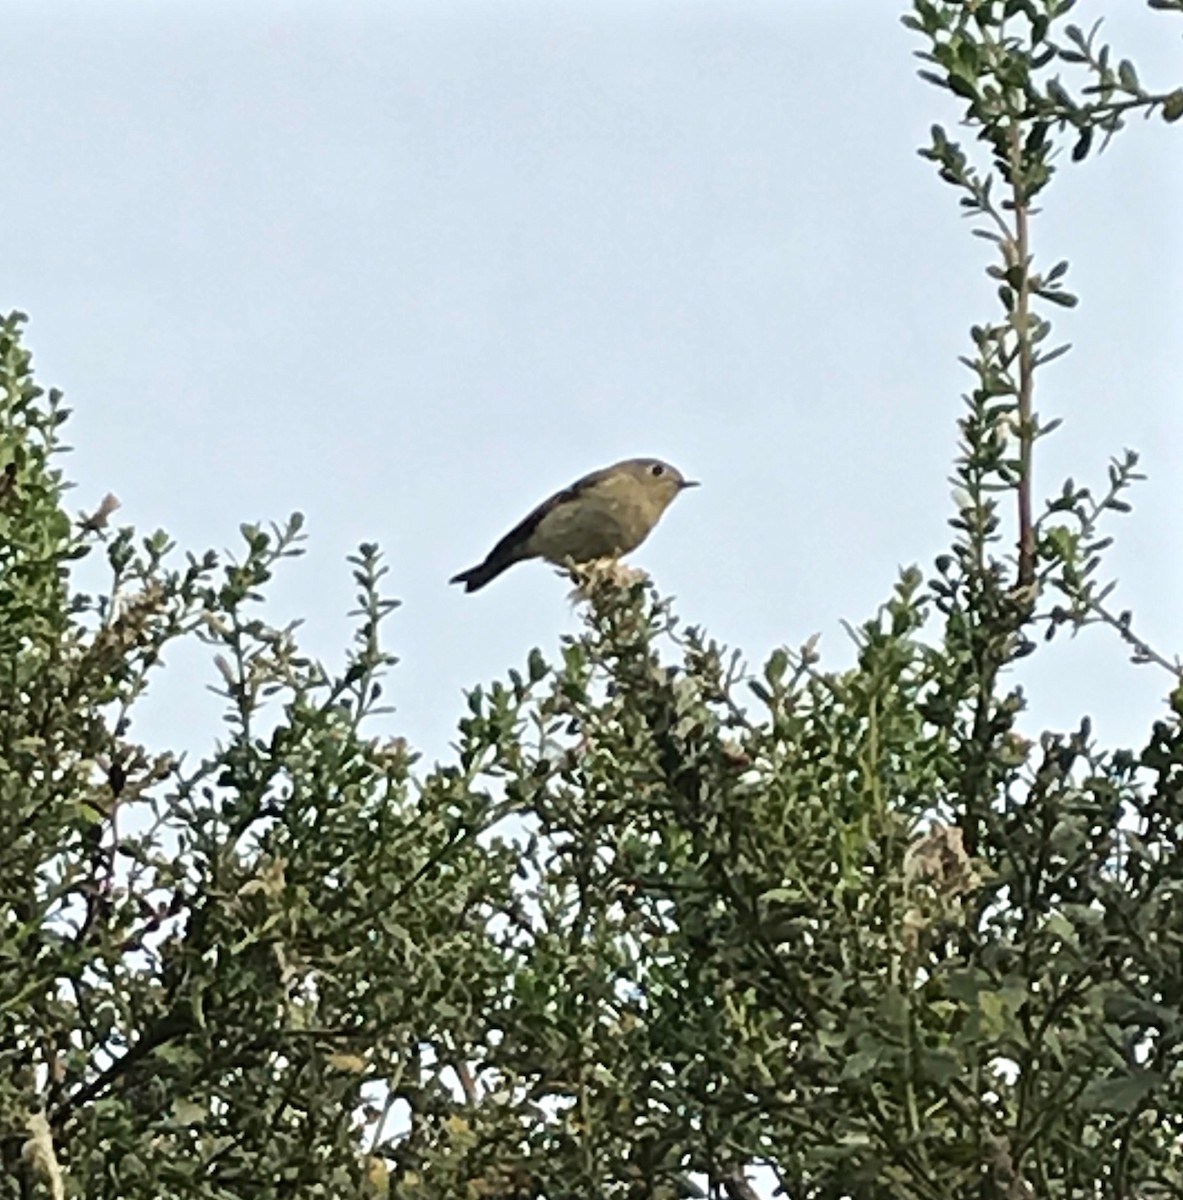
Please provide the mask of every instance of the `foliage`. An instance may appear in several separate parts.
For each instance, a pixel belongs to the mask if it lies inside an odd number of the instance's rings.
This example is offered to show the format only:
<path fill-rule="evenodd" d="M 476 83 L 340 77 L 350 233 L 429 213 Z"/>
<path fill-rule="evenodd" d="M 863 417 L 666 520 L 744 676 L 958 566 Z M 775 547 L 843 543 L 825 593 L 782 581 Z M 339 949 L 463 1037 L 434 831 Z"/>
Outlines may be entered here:
<path fill-rule="evenodd" d="M 453 763 L 420 773 L 405 742 L 369 732 L 381 702 L 384 567 L 372 545 L 355 556 L 357 638 L 342 672 L 303 657 L 292 629 L 269 626 L 260 608 L 272 571 L 300 549 L 300 519 L 270 530 L 245 526 L 238 560 L 179 554 L 166 536 L 109 528 L 115 502 L 71 520 L 60 465 L 61 398 L 34 385 L 17 314 L 0 331 L 0 1198 L 76 1195 L 101 1200 L 327 1197 L 650 1197 L 755 1194 L 744 1173 L 762 1163 L 791 1199 L 1162 1198 L 1183 1194 L 1183 731 L 1179 666 L 1136 636 L 1131 615 L 1108 609 L 1103 522 L 1126 509 L 1137 458 L 1116 459 L 1100 492 L 1068 482 L 1035 511 L 1034 447 L 1054 427 L 1034 412 L 1036 375 L 1055 358 L 1048 312 L 1071 303 L 1064 264 L 1040 267 L 1032 249 L 1033 200 L 1053 181 L 1061 148 L 1078 161 L 1101 149 L 1132 113 L 1183 116 L 1183 90 L 1153 93 L 1098 38 L 1068 25 L 1069 0 L 917 0 L 906 23 L 923 39 L 924 76 L 955 95 L 979 146 L 962 147 L 937 126 L 925 151 L 997 254 L 999 317 L 973 328 L 950 546 L 930 574 L 906 570 L 882 610 L 855 630 L 856 666 L 826 672 L 811 645 L 776 652 L 756 676 L 700 630 L 683 626 L 645 578 L 598 567 L 578 572 L 585 626 L 561 651 L 470 695 Z M 1097 621 L 1171 676 L 1175 692 L 1139 751 L 1099 748 L 1084 717 L 1075 731 L 1026 737 L 1012 666 L 1048 637 Z M 198 765 L 135 743 L 131 718 L 168 646 L 190 637 L 207 643 L 221 677 L 227 728 Z M 101 551 L 111 581 L 103 596 L 79 593 L 74 564 Z"/>

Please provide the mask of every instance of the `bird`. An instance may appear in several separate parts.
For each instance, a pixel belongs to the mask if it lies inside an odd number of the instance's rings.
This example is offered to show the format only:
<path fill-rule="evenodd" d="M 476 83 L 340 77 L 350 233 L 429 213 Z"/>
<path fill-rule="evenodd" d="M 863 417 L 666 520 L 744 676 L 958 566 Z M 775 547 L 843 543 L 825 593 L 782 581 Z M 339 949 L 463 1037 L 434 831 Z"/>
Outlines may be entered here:
<path fill-rule="evenodd" d="M 638 547 L 648 536 L 674 498 L 684 490 L 698 485 L 697 481 L 687 479 L 673 466 L 657 458 L 631 458 L 592 472 L 543 501 L 499 541 L 482 562 L 454 576 L 449 582 L 463 585 L 466 593 L 481 589 L 515 563 L 537 557 L 561 566 L 623 556 Z"/>

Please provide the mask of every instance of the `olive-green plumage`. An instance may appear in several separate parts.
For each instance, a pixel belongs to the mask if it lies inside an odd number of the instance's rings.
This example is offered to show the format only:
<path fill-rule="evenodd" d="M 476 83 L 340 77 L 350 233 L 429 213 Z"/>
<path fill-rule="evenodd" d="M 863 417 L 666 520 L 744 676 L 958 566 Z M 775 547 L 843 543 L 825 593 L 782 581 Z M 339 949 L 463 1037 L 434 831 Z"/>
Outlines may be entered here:
<path fill-rule="evenodd" d="M 516 562 L 538 557 L 560 565 L 624 556 L 642 543 L 680 490 L 697 485 L 668 464 L 650 457 L 624 461 L 592 473 L 543 502 L 496 544 L 483 562 L 455 576 L 450 582 L 463 584 L 468 592 L 479 589 Z"/>

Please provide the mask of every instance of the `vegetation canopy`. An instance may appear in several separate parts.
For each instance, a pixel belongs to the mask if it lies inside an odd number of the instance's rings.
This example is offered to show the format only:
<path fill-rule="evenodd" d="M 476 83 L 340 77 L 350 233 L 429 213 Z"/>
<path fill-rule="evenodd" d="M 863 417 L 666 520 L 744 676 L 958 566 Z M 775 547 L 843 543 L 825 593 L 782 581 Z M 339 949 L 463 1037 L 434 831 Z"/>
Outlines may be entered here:
<path fill-rule="evenodd" d="M 300 518 L 271 529 L 243 526 L 243 551 L 229 563 L 112 524 L 114 500 L 77 518 L 65 506 L 61 396 L 35 385 L 19 313 L 0 323 L 0 1199 L 585 1198 L 782 1195 L 793 1200 L 1167 1200 L 1183 1195 L 1183 689 L 1178 661 L 1145 644 L 1130 613 L 1113 610 L 1105 563 L 1109 519 L 1126 510 L 1137 457 L 1116 457 L 1100 485 L 1036 486 L 1036 450 L 1055 424 L 1036 411 L 1036 383 L 1057 355 L 1050 316 L 1071 303 L 1067 263 L 1044 264 L 1034 237 L 1039 195 L 1141 114 L 1173 124 L 1183 115 L 1183 88 L 1154 92 L 1100 37 L 1071 25 L 1072 0 L 917 0 L 908 12 L 927 80 L 952 94 L 963 121 L 957 138 L 937 126 L 923 151 L 988 246 L 999 308 L 972 328 L 948 548 L 928 570 L 907 569 L 878 613 L 853 630 L 857 664 L 827 671 L 812 644 L 777 651 L 756 674 L 701 630 L 684 624 L 646 578 L 611 569 L 580 572 L 582 632 L 468 696 L 454 760 L 427 770 L 400 737 L 378 736 L 387 600 L 378 548 L 365 544 L 351 561 L 358 594 L 354 643 L 341 673 L 302 655 L 293 630 L 268 624 L 264 602 L 270 576 L 300 550 Z M 1134 749 L 1097 746 L 1086 717 L 1068 731 L 1029 732 L 1012 666 L 1051 637 L 1100 624 L 1170 684 L 1162 715 Z M 202 762 L 138 743 L 133 718 L 166 648 L 185 638 L 205 643 L 220 673 L 226 728 Z M 106 559 L 105 593 L 81 594 L 74 569 L 86 557 Z M 1183 0 L 1150 0 L 1177 37 Z"/>

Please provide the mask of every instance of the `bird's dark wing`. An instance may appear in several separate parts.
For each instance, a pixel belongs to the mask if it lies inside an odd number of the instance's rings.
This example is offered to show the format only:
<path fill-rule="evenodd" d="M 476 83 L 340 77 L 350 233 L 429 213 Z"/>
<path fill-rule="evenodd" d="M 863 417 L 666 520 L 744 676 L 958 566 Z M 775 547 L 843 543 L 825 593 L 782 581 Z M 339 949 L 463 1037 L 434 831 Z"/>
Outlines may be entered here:
<path fill-rule="evenodd" d="M 502 561 L 513 562 L 545 516 L 558 506 L 577 497 L 583 492 L 612 473 L 613 468 L 604 468 L 590 473 L 543 501 L 496 543 L 485 560 L 489 564 Z"/>
<path fill-rule="evenodd" d="M 540 523 L 553 509 L 577 497 L 584 491 L 611 474 L 617 468 L 609 467 L 588 474 L 566 488 L 556 493 L 540 504 L 498 541 L 482 562 L 452 578 L 450 583 L 463 583 L 468 593 L 481 588 L 523 557 L 525 546 Z"/>

